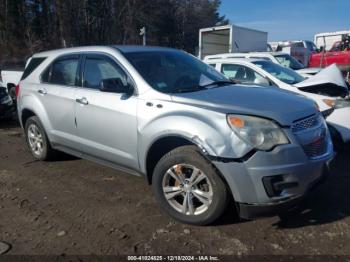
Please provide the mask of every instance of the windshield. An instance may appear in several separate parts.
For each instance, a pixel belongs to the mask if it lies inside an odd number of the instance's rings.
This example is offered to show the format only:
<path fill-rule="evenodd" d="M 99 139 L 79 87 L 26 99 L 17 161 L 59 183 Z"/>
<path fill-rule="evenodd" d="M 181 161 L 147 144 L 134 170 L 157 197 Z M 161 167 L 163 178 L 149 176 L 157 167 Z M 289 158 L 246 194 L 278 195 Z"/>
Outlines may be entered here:
<path fill-rule="evenodd" d="M 295 84 L 303 81 L 306 79 L 294 71 L 290 69 L 274 63 L 269 61 L 255 61 L 254 64 L 266 71 L 281 81 L 288 84 Z"/>
<path fill-rule="evenodd" d="M 291 56 L 287 54 L 282 54 L 280 55 L 274 55 L 274 56 L 282 66 L 293 69 L 293 70 L 297 70 L 305 68 L 304 65 L 299 62 L 294 58 Z"/>
<path fill-rule="evenodd" d="M 308 51 L 309 50 L 312 52 L 317 52 L 317 48 L 315 44 L 313 42 L 309 41 L 305 41 Z"/>
<path fill-rule="evenodd" d="M 196 58 L 184 52 L 175 50 L 162 50 L 158 51 L 148 51 L 124 53 L 124 55 L 146 81 L 148 84 L 156 90 L 165 93 L 172 93 L 193 92 L 203 90 L 214 85 L 227 84 L 229 83 L 227 78 L 212 67 L 202 62 Z"/>

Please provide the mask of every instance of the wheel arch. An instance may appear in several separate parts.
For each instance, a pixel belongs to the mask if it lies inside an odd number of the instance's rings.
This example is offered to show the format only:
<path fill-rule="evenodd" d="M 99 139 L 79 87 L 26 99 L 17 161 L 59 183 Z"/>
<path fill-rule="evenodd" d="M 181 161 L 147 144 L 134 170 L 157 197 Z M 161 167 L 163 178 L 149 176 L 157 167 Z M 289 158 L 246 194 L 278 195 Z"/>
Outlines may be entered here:
<path fill-rule="evenodd" d="M 200 151 L 203 157 L 207 159 L 210 163 L 209 155 L 205 148 L 199 144 L 195 141 L 183 136 L 179 135 L 170 135 L 161 137 L 154 141 L 147 151 L 145 167 L 146 167 L 146 177 L 148 184 L 152 185 L 152 178 L 154 169 L 156 165 L 163 156 L 169 152 L 179 147 L 189 145 L 196 146 Z M 215 168 L 217 173 L 220 177 L 226 186 L 229 193 L 233 198 L 233 194 L 228 182 L 217 167 L 212 163 L 210 164 Z M 161 145 L 161 148 L 157 147 Z"/>
<path fill-rule="evenodd" d="M 189 139 L 183 136 L 179 135 L 168 135 L 157 138 L 155 141 L 154 140 L 146 152 L 145 165 L 144 163 L 146 174 L 147 181 L 150 185 L 152 182 L 152 177 L 154 169 L 156 165 L 163 156 L 176 148 L 181 146 L 190 145 L 199 146 L 195 143 Z"/>

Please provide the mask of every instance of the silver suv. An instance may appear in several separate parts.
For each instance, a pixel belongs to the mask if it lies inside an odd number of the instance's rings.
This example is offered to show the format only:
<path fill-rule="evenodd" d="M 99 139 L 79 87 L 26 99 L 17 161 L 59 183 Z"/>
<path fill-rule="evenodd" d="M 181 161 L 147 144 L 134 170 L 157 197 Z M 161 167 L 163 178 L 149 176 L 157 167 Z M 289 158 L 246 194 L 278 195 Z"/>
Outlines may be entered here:
<path fill-rule="evenodd" d="M 273 88 L 254 87 L 249 88 L 233 84 L 224 76 L 211 67 L 185 52 L 167 48 L 131 46 L 65 48 L 37 54 L 30 59 L 17 90 L 19 118 L 24 129 L 28 145 L 35 159 L 47 160 L 53 157 L 56 150 L 61 151 L 146 178 L 152 186 L 156 199 L 164 210 L 173 217 L 183 222 L 200 225 L 211 223 L 223 213 L 231 198 L 235 201 L 238 213 L 244 218 L 250 218 L 277 213 L 293 205 L 303 197 L 312 186 L 322 178 L 333 155 L 333 148 L 325 122 L 314 103 L 306 98 Z"/>

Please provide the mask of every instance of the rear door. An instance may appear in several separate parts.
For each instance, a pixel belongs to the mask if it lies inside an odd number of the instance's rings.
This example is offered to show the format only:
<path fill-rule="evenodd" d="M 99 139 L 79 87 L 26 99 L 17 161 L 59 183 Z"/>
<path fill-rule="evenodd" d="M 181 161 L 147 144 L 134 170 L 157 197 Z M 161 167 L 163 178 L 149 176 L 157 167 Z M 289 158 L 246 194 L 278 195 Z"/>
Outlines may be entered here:
<path fill-rule="evenodd" d="M 78 79 L 78 71 L 80 60 L 80 55 L 65 55 L 54 60 L 49 67 L 45 70 L 41 76 L 41 83 L 37 89 L 38 96 L 44 107 L 50 123 L 50 129 L 48 131 L 52 142 L 69 147 L 77 148 L 76 139 L 75 112 L 75 92 Z"/>
<path fill-rule="evenodd" d="M 76 95 L 76 113 L 77 127 L 81 145 L 80 147 L 82 152 L 87 155 L 132 169 L 138 168 L 137 149 L 137 119 L 136 115 L 137 105 L 137 97 L 133 95 L 103 92 L 99 90 L 102 80 L 119 78 L 124 84 L 133 84 L 131 78 L 125 70 L 112 58 L 103 54 L 86 54 L 82 66 L 82 86 L 78 88 Z"/>

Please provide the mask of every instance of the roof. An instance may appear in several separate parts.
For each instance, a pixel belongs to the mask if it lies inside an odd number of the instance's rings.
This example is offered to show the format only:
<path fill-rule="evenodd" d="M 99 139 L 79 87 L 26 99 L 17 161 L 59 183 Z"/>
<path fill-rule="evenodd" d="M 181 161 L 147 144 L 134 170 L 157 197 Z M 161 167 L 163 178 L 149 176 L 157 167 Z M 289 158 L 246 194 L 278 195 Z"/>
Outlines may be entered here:
<path fill-rule="evenodd" d="M 250 52 L 246 53 L 226 53 L 213 55 L 209 55 L 205 57 L 205 60 L 210 60 L 215 59 L 226 58 L 243 57 L 248 56 L 246 55 L 255 56 L 265 56 L 270 55 L 274 56 L 279 55 L 286 55 L 286 53 L 280 52 Z"/>
<path fill-rule="evenodd" d="M 208 60 L 204 61 L 207 63 L 216 62 L 224 62 L 228 63 L 233 62 L 242 62 L 251 63 L 259 61 L 267 61 L 263 59 L 253 58 L 218 58 L 214 60 Z"/>
<path fill-rule="evenodd" d="M 144 52 L 145 51 L 152 51 L 167 50 L 171 50 L 175 51 L 176 49 L 169 48 L 165 47 L 147 46 L 135 45 L 114 45 L 112 46 L 102 45 L 100 46 L 82 46 L 78 47 L 66 48 L 59 49 L 46 51 L 34 54 L 35 57 L 57 55 L 59 55 L 67 53 L 84 52 L 93 51 L 104 51 L 113 49 L 123 53 L 135 52 L 140 51 Z"/>
<path fill-rule="evenodd" d="M 152 46 L 134 45 L 114 45 L 110 47 L 112 47 L 118 50 L 123 53 L 139 52 L 156 51 L 162 51 L 160 50 L 167 51 L 173 51 L 177 50 L 172 48 L 166 47 Z"/>

